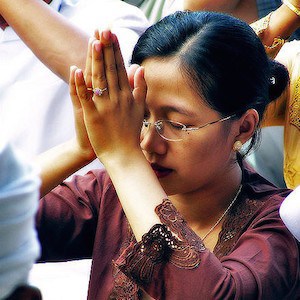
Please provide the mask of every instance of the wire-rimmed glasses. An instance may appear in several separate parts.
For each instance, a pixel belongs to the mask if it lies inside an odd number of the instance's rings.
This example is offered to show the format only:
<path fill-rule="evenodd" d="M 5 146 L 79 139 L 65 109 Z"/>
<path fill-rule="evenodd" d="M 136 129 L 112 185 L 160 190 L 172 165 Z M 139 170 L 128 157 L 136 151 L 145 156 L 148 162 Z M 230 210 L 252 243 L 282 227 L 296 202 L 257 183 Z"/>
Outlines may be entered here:
<path fill-rule="evenodd" d="M 179 122 L 168 120 L 158 120 L 153 123 L 152 121 L 152 123 L 146 120 L 143 120 L 142 128 L 141 133 L 144 134 L 148 131 L 152 124 L 153 125 L 154 125 L 157 132 L 162 138 L 168 141 L 174 141 L 174 142 L 183 140 L 187 133 L 198 130 L 205 127 L 221 122 L 227 121 L 235 116 L 235 114 L 204 124 L 196 127 L 189 127 L 186 125 Z"/>

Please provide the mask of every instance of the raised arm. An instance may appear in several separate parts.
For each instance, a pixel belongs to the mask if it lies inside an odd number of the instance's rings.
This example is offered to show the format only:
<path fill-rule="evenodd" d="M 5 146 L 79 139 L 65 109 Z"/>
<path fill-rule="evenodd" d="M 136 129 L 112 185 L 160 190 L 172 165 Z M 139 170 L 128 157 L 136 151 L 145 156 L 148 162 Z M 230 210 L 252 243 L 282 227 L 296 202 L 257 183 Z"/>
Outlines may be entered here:
<path fill-rule="evenodd" d="M 143 234 L 147 232 L 152 226 L 160 221 L 154 210 L 166 195 L 159 183 L 157 178 L 143 154 L 139 144 L 140 130 L 144 114 L 144 105 L 146 90 L 146 86 L 143 76 L 143 69 L 139 67 L 135 73 L 135 85 L 132 94 L 130 84 L 128 80 L 121 53 L 116 36 L 109 31 L 104 31 L 101 35 L 101 41 L 94 41 L 92 48 L 92 60 L 87 62 L 87 69 L 93 74 L 91 83 L 85 80 L 82 72 L 79 68 L 74 74 L 77 93 L 82 106 L 85 123 L 90 141 L 97 156 L 106 168 L 113 182 L 124 210 L 137 239 L 140 240 Z M 92 95 L 87 92 L 90 84 L 95 88 L 108 88 L 101 95 L 97 94 Z M 144 199 L 140 200 L 142 194 Z"/>
<path fill-rule="evenodd" d="M 231 14 L 239 18 L 244 20 L 249 23 L 257 20 L 258 16 L 256 5 L 256 0 L 217 0 L 213 1 L 207 0 L 183 0 L 183 7 L 185 10 L 189 10 L 193 11 L 202 10 L 222 12 Z"/>
<path fill-rule="evenodd" d="M 78 170 L 86 165 L 96 158 L 93 148 L 91 146 L 84 123 L 82 108 L 76 91 L 74 77 L 76 67 L 72 66 L 70 69 L 69 85 L 70 89 L 70 96 L 72 101 L 75 124 L 76 136 L 75 138 L 51 149 L 43 153 L 38 156 L 36 162 L 40 170 L 40 175 L 42 182 L 40 190 L 40 196 L 42 197 L 68 177 Z M 92 44 L 94 39 L 92 37 L 88 44 L 88 54 L 86 58 L 86 64 L 89 65 L 92 58 Z M 87 71 L 86 74 L 86 80 L 91 86 L 91 73 Z M 87 91 L 88 95 L 92 93 L 91 91 Z"/>
<path fill-rule="evenodd" d="M 259 35 L 262 41 L 265 46 L 272 46 L 275 38 L 288 39 L 300 26 L 300 0 L 289 0 L 285 2 L 293 5 L 293 7 L 298 8 L 299 14 L 295 13 L 292 9 L 285 4 L 282 4 L 278 9 L 274 11 L 269 15 L 262 19 L 250 25 L 256 30 L 262 27 L 263 31 L 263 34 Z M 265 29 L 263 29 L 263 24 L 265 24 Z"/>
<path fill-rule="evenodd" d="M 253 28 L 262 28 L 263 24 L 265 24 L 264 19 L 258 20 L 256 1 L 250 0 L 219 0 L 215 1 L 205 0 L 184 0 L 184 9 L 193 11 L 202 10 L 216 11 L 230 14 L 252 24 Z M 264 34 L 260 36 L 264 45 L 269 46 L 273 45 L 274 38 L 279 38 L 286 39 L 291 36 L 294 31 L 300 26 L 300 16 L 298 15 L 285 4 L 282 4 L 278 9 L 273 12 L 269 20 L 268 25 L 264 30 Z M 285 3 L 290 3 L 300 11 L 300 0 L 289 0 Z"/>
<path fill-rule="evenodd" d="M 69 66 L 74 65 L 84 67 L 89 36 L 83 31 L 75 26 L 64 17 L 54 10 L 42 0 L 19 0 L 17 1 L 5 0 L 0 1 L 0 13 L 8 23 L 40 60 L 56 74 L 67 82 L 69 77 Z"/>

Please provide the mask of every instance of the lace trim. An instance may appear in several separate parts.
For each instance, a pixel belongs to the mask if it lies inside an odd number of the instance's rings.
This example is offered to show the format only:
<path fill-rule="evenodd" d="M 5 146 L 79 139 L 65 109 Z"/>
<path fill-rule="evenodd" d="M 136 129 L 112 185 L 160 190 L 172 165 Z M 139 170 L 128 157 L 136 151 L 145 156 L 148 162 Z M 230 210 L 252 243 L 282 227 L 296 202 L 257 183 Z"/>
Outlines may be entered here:
<path fill-rule="evenodd" d="M 172 203 L 169 199 L 164 199 L 162 203 L 156 207 L 155 211 L 159 217 L 161 222 L 167 226 L 172 233 L 179 237 L 176 241 L 173 248 L 173 252 L 169 260 L 172 264 L 179 268 L 188 269 L 192 269 L 198 267 L 201 261 L 200 257 L 200 253 L 204 251 L 205 247 L 202 241 L 196 233 L 191 229 Z"/>
<path fill-rule="evenodd" d="M 149 232 L 144 235 L 139 243 L 136 243 L 132 231 L 122 247 L 123 252 L 120 256 L 114 263 L 114 280 L 115 286 L 111 295 L 111 299 L 139 299 L 139 291 L 138 286 L 142 286 L 150 282 L 152 279 L 155 266 L 163 262 L 169 262 L 179 268 L 192 269 L 198 267 L 200 263 L 200 253 L 205 250 L 204 244 L 198 236 L 193 232 L 173 205 L 170 200 L 164 199 L 162 203 L 156 207 L 155 211 L 163 224 L 157 224 L 152 227 Z"/>
<path fill-rule="evenodd" d="M 120 270 L 116 261 L 112 261 L 112 267 L 114 283 L 114 287 L 110 295 L 109 299 L 120 300 L 136 300 L 140 299 L 140 290 L 137 284 L 129 278 Z M 121 254 L 136 241 L 130 226 L 128 225 L 128 229 L 127 236 L 121 246 L 120 250 L 120 254 Z"/>

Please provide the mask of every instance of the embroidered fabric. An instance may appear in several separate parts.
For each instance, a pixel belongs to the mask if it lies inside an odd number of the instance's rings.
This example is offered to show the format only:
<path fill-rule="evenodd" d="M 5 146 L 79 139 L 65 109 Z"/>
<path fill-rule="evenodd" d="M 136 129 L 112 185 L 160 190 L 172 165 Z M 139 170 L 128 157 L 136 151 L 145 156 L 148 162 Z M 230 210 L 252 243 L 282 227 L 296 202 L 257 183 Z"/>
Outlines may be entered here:
<path fill-rule="evenodd" d="M 163 224 L 157 224 L 152 227 L 149 232 L 144 235 L 139 243 L 136 242 L 131 229 L 128 237 L 121 249 L 121 255 L 113 264 L 113 273 L 115 285 L 111 295 L 110 299 L 139 299 L 139 290 L 138 286 L 146 284 L 151 281 L 155 265 L 167 261 L 180 268 L 192 269 L 198 267 L 200 263 L 200 253 L 205 250 L 204 244 L 198 236 L 193 232 L 173 205 L 170 200 L 165 199 L 155 210 Z"/>
<path fill-rule="evenodd" d="M 155 264 L 161 263 L 165 260 L 180 268 L 192 269 L 199 266 L 201 259 L 200 254 L 205 248 L 201 239 L 192 231 L 173 205 L 167 198 L 155 210 L 163 224 L 154 225 L 150 231 L 144 235 L 140 243 L 136 243 L 133 233 L 130 228 L 128 238 L 123 245 L 120 256 L 114 264 L 114 289 L 110 299 L 123 299 L 132 300 L 141 299 L 141 295 L 139 285 L 151 281 Z M 223 224 L 216 247 L 214 249 L 214 253 L 219 259 L 224 256 L 230 253 L 240 236 L 251 221 L 256 211 L 260 209 L 266 203 L 263 201 L 249 199 L 245 200 L 246 196 L 242 190 L 242 194 L 229 212 Z M 177 235 L 177 239 L 172 233 Z"/>
<path fill-rule="evenodd" d="M 229 254 L 232 250 L 238 240 L 240 236 L 244 231 L 244 228 L 247 227 L 251 219 L 255 212 L 261 208 L 265 203 L 264 201 L 253 200 L 249 199 L 245 200 L 240 198 L 238 202 L 232 207 L 224 221 L 221 232 L 220 232 L 218 241 L 214 249 L 214 253 L 218 259 L 224 256 Z"/>
<path fill-rule="evenodd" d="M 155 211 L 159 217 L 161 222 L 167 226 L 173 234 L 175 234 L 180 239 L 176 239 L 176 243 L 175 243 L 173 248 L 173 252 L 169 260 L 172 264 L 179 268 L 190 269 L 196 268 L 200 263 L 200 253 L 204 251 L 205 247 L 203 242 L 195 232 L 191 229 L 172 203 L 169 199 L 164 199 L 162 203 L 156 207 Z"/>
<path fill-rule="evenodd" d="M 294 95 L 292 101 L 290 105 L 289 118 L 290 116 L 290 123 L 295 126 L 300 130 L 300 78 L 298 78 L 295 86 L 295 90 Z"/>
<path fill-rule="evenodd" d="M 129 278 L 118 268 L 118 264 L 114 261 L 112 261 L 112 266 L 114 283 L 114 287 L 110 295 L 109 299 L 120 300 L 136 300 L 140 299 L 139 294 L 139 289 L 138 285 Z M 137 242 L 128 223 L 128 228 L 127 237 L 121 246 L 120 251 L 120 257 L 122 257 L 122 253 L 133 244 Z"/>

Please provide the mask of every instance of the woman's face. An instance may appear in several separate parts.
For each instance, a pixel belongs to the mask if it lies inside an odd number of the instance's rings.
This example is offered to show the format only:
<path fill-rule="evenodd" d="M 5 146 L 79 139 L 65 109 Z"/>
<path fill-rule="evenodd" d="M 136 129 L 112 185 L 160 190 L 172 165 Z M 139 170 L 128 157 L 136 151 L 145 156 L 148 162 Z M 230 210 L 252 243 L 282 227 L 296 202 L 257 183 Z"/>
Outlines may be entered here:
<path fill-rule="evenodd" d="M 232 164 L 234 156 L 232 148 L 236 135 L 230 121 L 224 121 L 186 134 L 183 140 L 174 142 L 165 140 L 159 136 L 152 124 L 146 132 L 141 134 L 141 146 L 147 159 L 151 164 L 163 187 L 168 195 L 192 193 L 203 187 L 208 187 L 223 179 Z M 151 123 L 160 120 L 170 120 L 182 123 L 192 127 L 197 127 L 209 122 L 217 120 L 223 117 L 207 106 L 202 99 L 190 86 L 179 68 L 178 61 L 174 59 L 160 60 L 150 58 L 142 64 L 145 68 L 145 78 L 147 86 L 147 94 L 145 119 Z"/>

